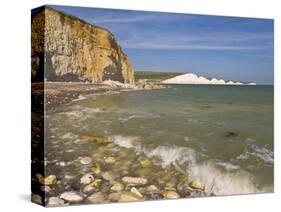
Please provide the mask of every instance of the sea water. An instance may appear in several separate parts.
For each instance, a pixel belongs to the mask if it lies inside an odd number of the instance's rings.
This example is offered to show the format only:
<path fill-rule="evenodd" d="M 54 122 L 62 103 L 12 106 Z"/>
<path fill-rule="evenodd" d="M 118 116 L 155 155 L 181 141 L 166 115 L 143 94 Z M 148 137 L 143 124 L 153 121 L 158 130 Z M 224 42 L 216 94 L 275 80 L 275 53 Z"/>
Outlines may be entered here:
<path fill-rule="evenodd" d="M 179 166 L 188 173 L 189 177 L 207 185 L 207 189 L 212 190 L 213 194 L 220 195 L 262 192 L 273 192 L 273 169 L 274 163 L 273 144 L 273 86 L 260 85 L 256 86 L 172 85 L 168 88 L 157 90 L 145 90 L 105 94 L 97 96 L 93 95 L 80 99 L 62 107 L 55 111 L 48 114 L 47 119 L 49 136 L 63 135 L 61 139 L 76 138 L 80 135 L 98 135 L 111 136 L 116 144 L 134 150 L 136 154 L 144 154 L 150 158 L 157 158 L 163 168 L 173 163 Z M 91 152 L 91 148 L 85 148 L 83 153 Z M 55 140 L 59 146 L 59 140 Z"/>

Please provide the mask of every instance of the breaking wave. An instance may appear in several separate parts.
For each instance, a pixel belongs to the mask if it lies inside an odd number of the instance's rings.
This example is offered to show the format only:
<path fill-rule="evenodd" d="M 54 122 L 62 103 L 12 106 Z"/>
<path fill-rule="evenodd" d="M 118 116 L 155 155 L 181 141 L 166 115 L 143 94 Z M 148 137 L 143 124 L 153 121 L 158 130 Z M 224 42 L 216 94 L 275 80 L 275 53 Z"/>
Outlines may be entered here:
<path fill-rule="evenodd" d="M 119 135 L 113 137 L 114 143 L 122 147 L 133 149 L 139 154 L 143 154 L 149 158 L 157 159 L 163 167 L 173 164 L 179 169 L 187 173 L 190 179 L 198 181 L 205 185 L 205 190 L 207 194 L 224 195 L 241 194 L 245 194 L 269 191 L 273 188 L 265 188 L 261 190 L 257 188 L 254 182 L 254 176 L 247 172 L 239 169 L 241 167 L 228 163 L 217 163 L 210 160 L 202 162 L 199 160 L 200 154 L 191 148 L 172 145 L 162 145 L 154 147 L 148 147 L 142 146 L 139 137 L 128 137 Z M 223 171 L 218 167 L 223 165 L 226 169 L 232 171 Z"/>
<path fill-rule="evenodd" d="M 241 160 L 248 159 L 252 157 L 256 158 L 263 161 L 268 164 L 273 164 L 274 162 L 274 155 L 273 151 L 270 150 L 264 147 L 260 147 L 254 144 L 249 144 L 248 146 L 250 150 L 250 151 L 248 150 L 236 157 L 236 159 Z"/>

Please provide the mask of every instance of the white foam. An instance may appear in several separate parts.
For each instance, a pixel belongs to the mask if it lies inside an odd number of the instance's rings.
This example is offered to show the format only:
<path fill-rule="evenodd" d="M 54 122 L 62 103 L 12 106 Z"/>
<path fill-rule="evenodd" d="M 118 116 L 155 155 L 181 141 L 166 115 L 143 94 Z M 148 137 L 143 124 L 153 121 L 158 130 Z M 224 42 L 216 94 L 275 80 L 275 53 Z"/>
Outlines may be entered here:
<path fill-rule="evenodd" d="M 264 147 L 260 147 L 254 144 L 249 144 L 248 146 L 250 150 L 248 150 L 236 157 L 236 159 L 241 160 L 249 159 L 250 157 L 254 157 L 259 159 L 265 162 L 265 163 L 272 164 L 274 163 L 274 155 L 273 151 L 270 150 Z"/>
<path fill-rule="evenodd" d="M 234 165 L 230 163 L 224 162 L 216 162 L 216 164 L 223 167 L 228 170 L 235 170 L 239 169 L 239 166 L 238 165 Z"/>
<path fill-rule="evenodd" d="M 63 139 L 67 139 L 68 140 L 72 139 L 76 139 L 78 136 L 70 132 L 66 133 L 60 137 Z"/>
<path fill-rule="evenodd" d="M 139 141 L 139 137 L 135 136 L 122 136 L 118 135 L 113 137 L 113 142 L 118 145 L 125 148 L 133 148 L 137 150 L 141 149 L 140 148 L 140 145 L 136 142 Z"/>
<path fill-rule="evenodd" d="M 194 150 L 188 148 L 182 147 L 178 147 L 172 146 L 174 147 L 164 146 L 158 146 L 158 147 L 150 149 L 143 149 L 144 154 L 148 157 L 158 157 L 162 162 L 162 166 L 165 167 L 177 161 L 178 162 L 188 162 L 195 163 L 195 154 Z"/>
<path fill-rule="evenodd" d="M 119 145 L 126 148 L 132 148 L 136 151 L 145 155 L 150 158 L 156 158 L 161 161 L 162 168 L 172 164 L 174 164 L 181 167 L 186 170 L 191 180 L 196 180 L 205 185 L 207 194 L 223 195 L 255 193 L 261 191 L 257 189 L 253 181 L 253 177 L 247 172 L 239 169 L 239 167 L 232 164 L 222 163 L 217 164 L 211 160 L 204 162 L 198 162 L 197 155 L 199 154 L 192 149 L 186 147 L 170 146 L 166 145 L 158 146 L 154 148 L 150 148 L 141 146 L 139 142 L 140 138 L 138 137 L 132 137 L 114 136 L 114 142 Z M 223 172 L 216 167 L 219 165 L 223 165 L 227 169 L 235 170 L 231 172 Z"/>
<path fill-rule="evenodd" d="M 130 116 L 123 118 L 121 118 L 117 119 L 123 122 L 125 122 L 130 121 L 128 120 L 138 117 L 135 115 L 130 115 Z"/>
<path fill-rule="evenodd" d="M 79 101 L 87 99 L 87 97 L 82 95 L 79 95 L 78 98 L 73 100 L 73 102 Z"/>

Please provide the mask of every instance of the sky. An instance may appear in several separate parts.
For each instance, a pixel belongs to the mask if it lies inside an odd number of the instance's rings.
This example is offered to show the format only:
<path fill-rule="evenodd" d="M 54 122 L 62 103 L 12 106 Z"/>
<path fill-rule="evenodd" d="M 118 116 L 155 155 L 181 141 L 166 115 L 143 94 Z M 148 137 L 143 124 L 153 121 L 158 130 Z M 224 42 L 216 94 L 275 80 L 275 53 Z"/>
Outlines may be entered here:
<path fill-rule="evenodd" d="M 90 23 L 106 28 L 113 33 L 124 52 L 128 55 L 129 59 L 133 66 L 135 71 L 150 71 L 173 72 L 194 73 L 201 76 L 221 78 L 227 80 L 234 80 L 246 82 L 255 82 L 261 84 L 273 84 L 274 78 L 274 23 L 272 19 L 262 19 L 231 17 L 184 14 L 172 13 L 150 12 L 106 9 L 79 7 L 57 6 L 50 7 L 78 17 Z"/>

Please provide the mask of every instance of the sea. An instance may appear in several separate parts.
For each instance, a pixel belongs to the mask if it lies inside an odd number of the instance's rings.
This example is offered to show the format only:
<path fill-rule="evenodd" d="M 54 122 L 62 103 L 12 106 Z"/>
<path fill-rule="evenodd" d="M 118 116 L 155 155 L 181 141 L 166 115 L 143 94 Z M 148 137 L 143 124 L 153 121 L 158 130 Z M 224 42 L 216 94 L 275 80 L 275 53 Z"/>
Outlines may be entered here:
<path fill-rule="evenodd" d="M 148 158 L 156 158 L 160 165 L 164 167 L 175 164 L 187 172 L 190 179 L 195 179 L 203 184 L 216 195 L 225 195 L 273 192 L 274 176 L 274 88 L 270 85 L 243 86 L 233 85 L 170 85 L 169 88 L 156 90 L 142 90 L 123 92 L 111 92 L 100 95 L 92 95 L 82 96 L 78 99 L 48 114 L 47 118 L 48 128 L 47 132 L 50 139 L 56 137 L 57 144 L 60 138 L 65 140 L 75 138 L 81 135 L 99 135 L 112 137 L 115 144 L 133 150 L 137 154 L 143 154 Z M 91 152 L 91 148 L 83 148 L 83 153 Z"/>

